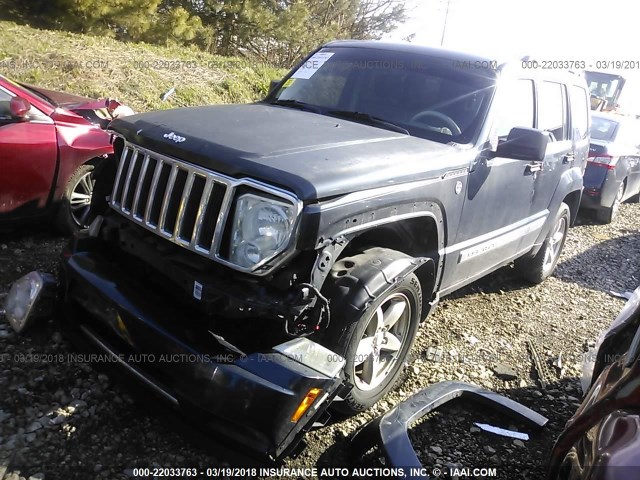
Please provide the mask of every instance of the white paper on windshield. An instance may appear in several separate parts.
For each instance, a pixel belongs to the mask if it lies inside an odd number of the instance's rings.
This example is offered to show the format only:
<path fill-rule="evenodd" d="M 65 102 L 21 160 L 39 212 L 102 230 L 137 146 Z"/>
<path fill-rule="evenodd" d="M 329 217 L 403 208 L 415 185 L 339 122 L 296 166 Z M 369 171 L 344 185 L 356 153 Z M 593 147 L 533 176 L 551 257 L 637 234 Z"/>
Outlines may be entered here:
<path fill-rule="evenodd" d="M 323 64 L 331 58 L 335 54 L 332 52 L 318 52 L 313 55 L 293 74 L 291 78 L 304 79 L 308 79 L 312 76 L 321 68 Z"/>

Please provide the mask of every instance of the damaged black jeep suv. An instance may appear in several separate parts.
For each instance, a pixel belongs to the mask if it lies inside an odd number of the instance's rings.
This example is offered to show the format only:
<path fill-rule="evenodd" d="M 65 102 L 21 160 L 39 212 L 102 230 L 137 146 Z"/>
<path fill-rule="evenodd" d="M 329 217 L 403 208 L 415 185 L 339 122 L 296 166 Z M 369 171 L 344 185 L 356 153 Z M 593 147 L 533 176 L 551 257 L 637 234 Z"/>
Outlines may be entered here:
<path fill-rule="evenodd" d="M 91 229 L 76 236 L 63 256 L 62 267 L 65 326 L 118 360 L 122 367 L 170 402 L 202 413 L 213 428 L 275 458 L 288 452 L 306 429 L 326 415 L 327 405 L 348 414 L 368 408 L 394 386 L 420 325 L 437 303 L 439 298 L 512 261 L 528 280 L 539 283 L 553 272 L 579 205 L 589 141 L 589 97 L 584 80 L 576 74 L 526 70 L 486 58 L 418 46 L 346 41 L 329 43 L 306 58 L 257 103 L 186 108 L 142 114 L 115 120 L 110 124 L 117 162 L 103 164 L 96 177 Z"/>

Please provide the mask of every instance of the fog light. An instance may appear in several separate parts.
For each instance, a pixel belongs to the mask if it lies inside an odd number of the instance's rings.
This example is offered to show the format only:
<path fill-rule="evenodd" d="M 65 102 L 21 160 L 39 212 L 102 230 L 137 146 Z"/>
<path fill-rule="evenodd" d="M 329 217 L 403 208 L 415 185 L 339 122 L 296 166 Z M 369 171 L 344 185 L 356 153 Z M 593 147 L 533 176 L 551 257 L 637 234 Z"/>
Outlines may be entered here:
<path fill-rule="evenodd" d="M 302 401 L 296 410 L 291 418 L 291 422 L 297 422 L 306 412 L 316 399 L 322 390 L 318 388 L 311 388 Z"/>
<path fill-rule="evenodd" d="M 53 309 L 53 301 L 55 294 L 55 279 L 53 275 L 33 271 L 22 277 L 13 284 L 8 295 L 5 300 L 5 314 L 10 324 L 17 333 L 21 333 L 30 324 L 36 319 L 51 313 Z"/>

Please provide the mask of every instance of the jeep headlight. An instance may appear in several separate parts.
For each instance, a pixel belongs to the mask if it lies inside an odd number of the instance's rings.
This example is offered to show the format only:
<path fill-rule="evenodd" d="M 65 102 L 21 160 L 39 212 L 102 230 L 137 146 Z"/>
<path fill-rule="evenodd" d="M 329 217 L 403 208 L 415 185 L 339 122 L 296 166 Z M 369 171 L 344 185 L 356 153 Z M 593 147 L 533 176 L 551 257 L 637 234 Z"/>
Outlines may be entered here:
<path fill-rule="evenodd" d="M 251 268 L 267 261 L 283 251 L 286 247 L 289 241 L 295 221 L 295 207 L 291 204 L 251 194 L 243 194 L 237 200 L 233 220 L 230 261 L 240 267 Z"/>

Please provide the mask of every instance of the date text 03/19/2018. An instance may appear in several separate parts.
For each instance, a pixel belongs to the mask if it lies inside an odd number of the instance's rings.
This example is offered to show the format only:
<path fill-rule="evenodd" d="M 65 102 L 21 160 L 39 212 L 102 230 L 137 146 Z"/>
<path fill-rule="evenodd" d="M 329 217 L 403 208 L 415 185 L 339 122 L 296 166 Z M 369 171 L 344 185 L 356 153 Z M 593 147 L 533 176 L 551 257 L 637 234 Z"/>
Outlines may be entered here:
<path fill-rule="evenodd" d="M 640 60 L 600 60 L 588 62 L 584 60 L 544 60 L 533 59 L 529 60 L 522 60 L 521 65 L 522 69 L 528 69 L 533 70 L 537 69 L 560 70 L 583 70 L 587 69 L 604 70 L 627 70 L 640 69 Z"/>

